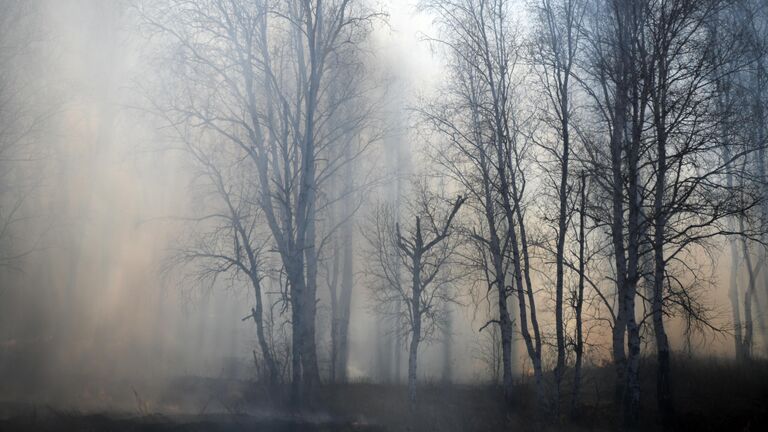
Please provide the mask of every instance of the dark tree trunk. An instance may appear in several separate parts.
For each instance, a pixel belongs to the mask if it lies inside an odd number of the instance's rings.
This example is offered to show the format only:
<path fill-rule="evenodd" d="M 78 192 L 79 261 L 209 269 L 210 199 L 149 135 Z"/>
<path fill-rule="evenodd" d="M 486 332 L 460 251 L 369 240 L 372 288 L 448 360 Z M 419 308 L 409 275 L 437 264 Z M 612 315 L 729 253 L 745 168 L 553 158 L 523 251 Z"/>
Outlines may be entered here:
<path fill-rule="evenodd" d="M 582 369 L 584 346 L 582 312 L 584 300 L 585 274 L 586 267 L 585 258 L 586 230 L 585 232 L 586 214 L 586 174 L 582 173 L 581 177 L 580 192 L 579 221 L 579 232 L 578 241 L 579 247 L 578 270 L 578 283 L 574 309 L 576 332 L 574 352 L 575 350 L 575 357 L 573 391 L 571 405 L 571 418 L 578 418 L 578 412 L 579 398 L 581 387 Z"/>
<path fill-rule="evenodd" d="M 268 376 L 268 383 L 272 388 L 279 382 L 279 373 L 278 368 L 267 340 L 264 328 L 263 315 L 263 303 L 261 285 L 258 276 L 251 278 L 254 288 L 256 300 L 256 306 L 252 310 L 252 316 L 257 328 L 257 338 L 262 355 L 267 366 Z"/>
<path fill-rule="evenodd" d="M 562 152 L 560 156 L 562 163 L 561 167 L 559 191 L 559 209 L 556 254 L 556 281 L 555 314 L 557 354 L 557 360 L 554 373 L 555 377 L 555 416 L 559 418 L 560 412 L 561 384 L 565 369 L 566 352 L 563 315 L 564 289 L 564 261 L 565 245 L 568 217 L 568 190 L 570 146 L 568 100 L 568 75 L 563 78 L 562 86 L 559 90 L 561 101 L 560 111 L 562 132 Z"/>
<path fill-rule="evenodd" d="M 410 307 L 412 312 L 410 312 L 413 323 L 409 352 L 408 371 L 408 392 L 411 408 L 415 409 L 416 402 L 417 368 L 418 349 L 421 337 L 421 317 L 422 313 L 421 308 L 421 256 L 423 244 L 420 227 L 419 219 L 417 217 L 417 223 L 414 253 L 412 257 L 413 268 L 412 281 L 412 295 Z"/>
<path fill-rule="evenodd" d="M 302 394 L 302 372 L 301 353 L 303 345 L 302 338 L 304 333 L 302 324 L 303 312 L 302 308 L 303 300 L 303 278 L 299 268 L 297 277 L 297 268 L 288 268 L 287 270 L 291 295 L 291 317 L 292 321 L 291 330 L 291 399 L 293 407 L 301 405 L 303 401 Z"/>

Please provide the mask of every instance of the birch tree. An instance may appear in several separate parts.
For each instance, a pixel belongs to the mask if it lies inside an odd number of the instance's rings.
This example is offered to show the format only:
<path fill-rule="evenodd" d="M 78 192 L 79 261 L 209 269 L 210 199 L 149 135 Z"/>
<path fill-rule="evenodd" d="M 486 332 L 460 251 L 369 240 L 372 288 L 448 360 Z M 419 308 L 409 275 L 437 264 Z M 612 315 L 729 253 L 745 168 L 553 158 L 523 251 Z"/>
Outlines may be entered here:
<path fill-rule="evenodd" d="M 467 189 L 478 198 L 478 208 L 487 232 L 472 232 L 473 238 L 488 247 L 491 258 L 488 285 L 498 291 L 498 324 L 501 329 L 504 386 L 507 399 L 511 398 L 512 368 L 511 350 L 512 344 L 511 321 L 507 301 L 510 292 L 516 293 L 519 311 L 519 326 L 534 370 L 539 406 L 543 405 L 542 337 L 538 319 L 531 268 L 526 215 L 526 177 L 525 166 L 530 144 L 521 133 L 522 125 L 513 72 L 519 58 L 517 36 L 512 17 L 512 2 L 505 0 L 423 2 L 424 7 L 434 12 L 444 36 L 432 40 L 445 48 L 452 63 L 452 84 L 458 87 L 456 104 L 427 113 L 428 120 L 456 146 L 456 153 L 469 162 L 473 170 L 466 176 L 455 170 L 451 171 L 464 183 L 478 182 Z"/>
<path fill-rule="evenodd" d="M 545 172 L 555 172 L 559 174 L 553 185 L 556 191 L 555 196 L 557 203 L 555 229 L 556 244 L 554 254 L 555 268 L 555 324 L 557 359 L 554 374 L 554 391 L 555 415 L 559 416 L 561 385 L 566 366 L 566 344 L 564 314 L 564 300 L 566 240 L 568 235 L 568 227 L 572 212 L 570 201 L 571 188 L 570 165 L 572 149 L 572 82 L 579 41 L 580 26 L 584 15 L 584 8 L 581 2 L 573 0 L 560 1 L 544 0 L 534 6 L 537 22 L 531 56 L 541 82 L 542 93 L 548 101 L 548 109 L 542 110 L 545 123 L 556 137 L 556 143 L 549 143 L 545 137 L 540 144 L 546 158 L 550 158 L 554 161 L 546 166 Z"/>
<path fill-rule="evenodd" d="M 729 218 L 747 211 L 757 203 L 749 191 L 720 180 L 734 173 L 732 165 L 748 156 L 748 152 L 738 151 L 720 160 L 721 141 L 714 132 L 719 124 L 714 108 L 713 91 L 717 86 L 713 77 L 722 76 L 721 59 L 712 57 L 709 35 L 705 25 L 723 4 L 717 1 L 697 2 L 646 1 L 637 3 L 613 2 L 608 17 L 592 10 L 589 31 L 590 49 L 586 57 L 589 79 L 582 81 L 610 135 L 609 152 L 603 153 L 601 140 L 585 135 L 597 182 L 611 198 L 613 211 L 596 217 L 605 221 L 612 239 L 617 301 L 613 330 L 613 354 L 617 372 L 616 400 L 623 399 L 624 419 L 629 426 L 638 422 L 640 393 L 639 382 L 640 325 L 648 319 L 652 321 L 657 357 L 657 398 L 663 423 L 671 419 L 670 348 L 665 327 L 665 319 L 679 311 L 706 325 L 710 325 L 698 302 L 697 295 L 681 280 L 680 271 L 695 280 L 698 276 L 689 263 L 696 260 L 692 251 L 709 248 L 708 239 L 735 233 L 723 223 Z M 649 313 L 638 317 L 636 309 L 639 283 L 650 285 Z M 602 175 L 604 166 L 610 166 L 611 177 Z M 719 42 L 728 43 L 729 37 L 721 37 Z"/>
<path fill-rule="evenodd" d="M 604 197 L 611 203 L 610 210 L 595 216 L 605 228 L 611 240 L 612 250 L 612 265 L 615 272 L 615 303 L 612 308 L 612 354 L 616 372 L 615 399 L 618 406 L 623 406 L 626 422 L 632 425 L 639 414 L 639 376 L 640 335 L 635 312 L 635 304 L 639 279 L 640 229 L 640 206 L 638 190 L 638 170 L 643 149 L 640 134 L 647 97 L 647 78 L 634 68 L 637 49 L 635 42 L 642 22 L 643 7 L 627 1 L 591 2 L 587 11 L 584 40 L 589 41 L 584 54 L 584 75 L 580 81 L 594 103 L 598 121 L 594 126 L 594 134 L 585 130 L 580 134 L 585 142 L 590 161 L 594 166 L 593 180 L 603 189 Z"/>

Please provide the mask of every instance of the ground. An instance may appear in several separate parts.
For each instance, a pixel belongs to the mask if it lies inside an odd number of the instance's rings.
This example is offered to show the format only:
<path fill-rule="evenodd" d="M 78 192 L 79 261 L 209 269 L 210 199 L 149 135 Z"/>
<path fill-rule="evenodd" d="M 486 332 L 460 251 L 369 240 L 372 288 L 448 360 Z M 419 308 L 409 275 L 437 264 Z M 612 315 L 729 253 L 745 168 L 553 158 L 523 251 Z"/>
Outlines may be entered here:
<path fill-rule="evenodd" d="M 420 388 L 418 405 L 414 411 L 408 406 L 405 386 L 357 382 L 344 385 L 325 385 L 318 388 L 314 398 L 301 409 L 291 409 L 287 402 L 287 387 L 272 391 L 248 381 L 190 377 L 176 379 L 153 397 L 146 399 L 132 386 L 125 401 L 132 399 L 133 409 L 124 410 L 101 408 L 59 409 L 47 404 L 13 401 L 0 404 L 0 431 L 241 431 L 443 431 L 608 431 L 622 429 L 611 402 L 611 367 L 589 369 L 577 418 L 570 418 L 570 396 L 563 402 L 564 414 L 559 421 L 547 414 L 537 414 L 531 385 L 523 380 L 516 384 L 516 398 L 510 406 L 505 404 L 498 388 L 487 385 L 451 385 L 424 383 Z M 741 365 L 715 360 L 677 359 L 675 371 L 675 430 L 718 431 L 753 431 L 768 430 L 768 362 L 756 362 Z M 661 430 L 656 420 L 652 361 L 645 361 L 643 368 L 643 415 L 639 430 Z"/>

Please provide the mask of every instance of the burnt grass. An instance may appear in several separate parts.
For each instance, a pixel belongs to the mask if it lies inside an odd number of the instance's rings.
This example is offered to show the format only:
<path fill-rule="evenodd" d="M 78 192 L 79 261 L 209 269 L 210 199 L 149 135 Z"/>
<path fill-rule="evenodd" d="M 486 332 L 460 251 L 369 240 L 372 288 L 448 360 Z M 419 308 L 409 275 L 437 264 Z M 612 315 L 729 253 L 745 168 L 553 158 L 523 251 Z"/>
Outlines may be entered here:
<path fill-rule="evenodd" d="M 214 431 L 263 431 L 268 432 L 315 431 L 608 431 L 624 429 L 613 403 L 613 369 L 608 365 L 585 370 L 585 380 L 580 404 L 571 417 L 570 383 L 566 381 L 560 419 L 536 409 L 534 389 L 526 379 L 516 383 L 515 399 L 508 405 L 503 399 L 501 390 L 496 386 L 423 383 L 419 389 L 419 402 L 414 410 L 408 405 L 405 386 L 361 382 L 320 386 L 301 408 L 291 407 L 286 386 L 273 391 L 253 382 L 211 378 L 185 377 L 174 380 L 145 401 L 132 387 L 124 401 L 111 400 L 117 406 L 133 404 L 133 408 L 121 409 L 97 408 L 58 409 L 48 404 L 15 401 L 0 403 L 0 431 Z M 677 358 L 674 363 L 675 421 L 667 430 L 720 431 L 768 431 L 768 361 L 758 361 L 738 365 L 729 361 Z M 642 416 L 638 430 L 661 430 L 655 406 L 655 385 L 652 361 L 645 360 L 642 366 Z"/>

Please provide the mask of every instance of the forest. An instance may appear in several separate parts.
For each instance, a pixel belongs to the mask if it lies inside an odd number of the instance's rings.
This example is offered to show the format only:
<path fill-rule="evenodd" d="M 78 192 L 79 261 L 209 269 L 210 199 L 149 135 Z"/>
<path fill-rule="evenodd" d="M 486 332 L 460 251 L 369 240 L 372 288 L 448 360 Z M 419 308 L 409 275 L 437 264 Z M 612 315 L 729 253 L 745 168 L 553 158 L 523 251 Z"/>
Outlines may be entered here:
<path fill-rule="evenodd" d="M 0 0 L 0 431 L 615 431 L 748 431 L 768 429 L 768 250 L 768 6 L 765 0 Z"/>

